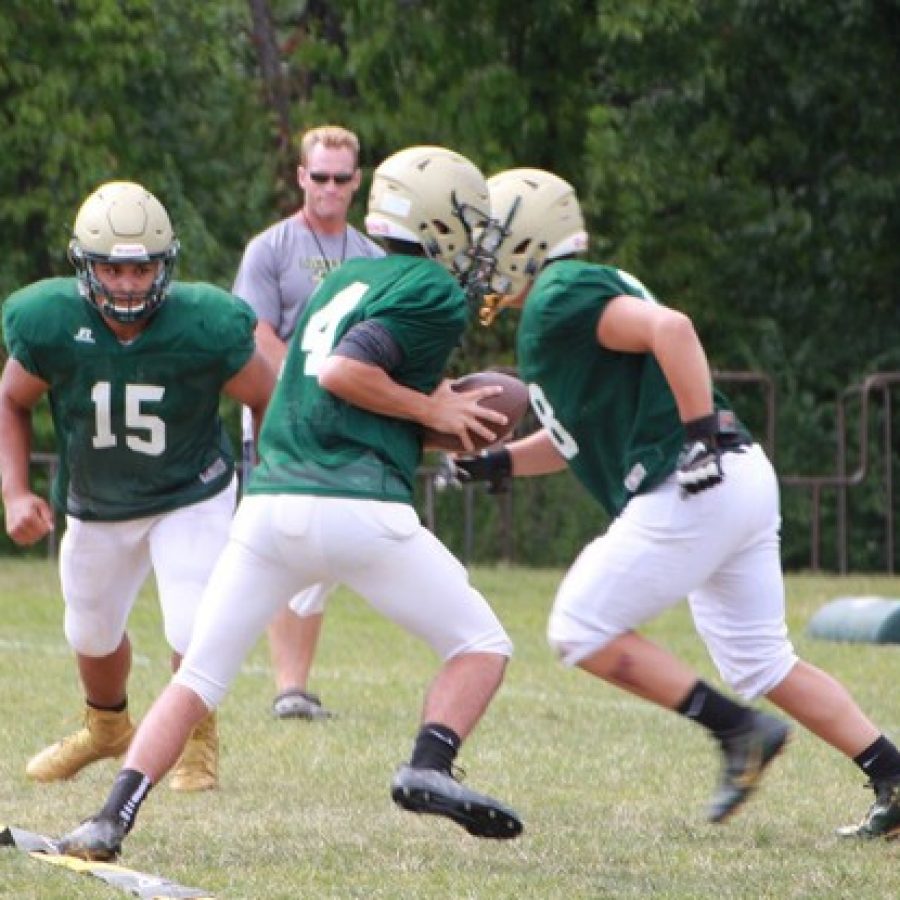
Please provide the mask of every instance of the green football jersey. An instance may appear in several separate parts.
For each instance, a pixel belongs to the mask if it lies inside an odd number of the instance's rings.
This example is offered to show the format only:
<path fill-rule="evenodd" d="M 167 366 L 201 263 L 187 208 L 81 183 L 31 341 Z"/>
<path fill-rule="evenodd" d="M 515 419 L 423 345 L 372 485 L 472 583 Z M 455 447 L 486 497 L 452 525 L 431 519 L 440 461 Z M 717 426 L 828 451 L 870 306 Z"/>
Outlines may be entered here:
<path fill-rule="evenodd" d="M 552 264 L 537 278 L 525 303 L 518 330 L 517 348 L 520 376 L 528 383 L 534 410 L 576 476 L 611 516 L 617 515 L 634 495 L 651 489 L 674 471 L 685 436 L 672 392 L 653 354 L 615 352 L 599 346 L 596 335 L 599 318 L 609 300 L 624 294 L 656 302 L 640 281 L 616 268 L 577 261 L 561 261 Z M 715 406 L 720 409 L 729 409 L 728 400 L 715 391 Z"/>
<path fill-rule="evenodd" d="M 244 302 L 207 283 L 174 283 L 168 298 L 138 337 L 125 345 L 118 340 L 97 311 L 79 295 L 75 278 L 54 278 L 35 283 L 9 296 L 3 307 L 4 336 L 10 354 L 31 374 L 49 383 L 49 398 L 61 465 L 51 493 L 56 506 L 75 517 L 86 520 L 119 521 L 162 513 L 215 495 L 231 481 L 234 468 L 233 454 L 218 411 L 221 387 L 247 363 L 254 351 L 255 315 Z"/>
<path fill-rule="evenodd" d="M 352 259 L 328 276 L 315 292 L 292 337 L 279 380 L 268 409 L 259 442 L 260 461 L 250 478 L 249 493 L 295 493 L 412 502 L 415 472 L 422 454 L 421 427 L 416 423 L 372 413 L 341 400 L 319 386 L 317 376 L 322 363 L 349 330 L 364 320 L 374 320 L 388 330 L 403 352 L 403 361 L 390 375 L 401 385 L 430 394 L 437 386 L 470 316 L 465 294 L 454 279 L 436 261 L 400 255 L 376 259 Z"/>

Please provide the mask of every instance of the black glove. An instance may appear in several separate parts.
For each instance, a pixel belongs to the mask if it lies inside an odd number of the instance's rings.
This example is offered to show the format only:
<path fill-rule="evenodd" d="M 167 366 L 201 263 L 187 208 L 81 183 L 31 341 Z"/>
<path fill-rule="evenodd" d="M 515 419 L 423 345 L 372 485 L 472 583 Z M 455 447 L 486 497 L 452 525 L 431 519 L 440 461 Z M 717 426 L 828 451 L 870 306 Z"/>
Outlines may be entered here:
<path fill-rule="evenodd" d="M 717 444 L 719 417 L 714 413 L 707 416 L 684 423 L 685 441 L 677 461 L 676 477 L 679 484 L 686 494 L 694 494 L 718 485 L 725 478 L 721 465 L 721 451 Z"/>
<path fill-rule="evenodd" d="M 507 491 L 509 480 L 512 476 L 511 456 L 508 450 L 504 448 L 493 450 L 484 450 L 475 455 L 451 458 L 455 479 L 462 484 L 478 481 L 484 481 L 488 483 L 488 493 L 501 493 Z"/>

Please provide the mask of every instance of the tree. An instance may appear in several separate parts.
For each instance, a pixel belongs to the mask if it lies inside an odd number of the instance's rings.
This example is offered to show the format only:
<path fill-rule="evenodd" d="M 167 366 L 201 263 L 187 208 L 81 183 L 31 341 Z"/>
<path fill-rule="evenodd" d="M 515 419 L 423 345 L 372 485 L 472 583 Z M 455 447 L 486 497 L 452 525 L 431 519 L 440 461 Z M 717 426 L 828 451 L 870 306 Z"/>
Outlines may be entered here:
<path fill-rule="evenodd" d="M 271 180 L 254 86 L 246 77 L 247 52 L 243 3 L 185 5 L 169 0 L 130 0 L 125 5 L 111 0 L 7 0 L 0 30 L 0 111 L 6 126 L 0 132 L 0 189 L 5 199 L 0 212 L 0 239 L 7 250 L 0 262 L 0 293 L 4 296 L 20 284 L 52 274 L 68 274 L 66 248 L 78 203 L 102 181 L 117 179 L 138 180 L 159 196 L 169 209 L 183 243 L 181 275 L 230 279 L 250 223 L 259 223 L 268 200 Z"/>
<path fill-rule="evenodd" d="M 187 5 L 167 0 L 7 0 L 0 24 L 0 240 L 0 296 L 33 279 L 70 271 L 64 255 L 77 204 L 97 183 L 116 177 L 142 181 L 168 204 L 184 246 L 178 273 L 229 285 L 246 238 L 297 204 L 295 135 L 322 121 L 345 124 L 360 134 L 364 172 L 401 147 L 413 143 L 442 143 L 464 152 L 488 174 L 515 165 L 545 166 L 570 180 L 579 192 L 593 238 L 592 256 L 634 272 L 658 297 L 691 313 L 718 369 L 761 369 L 776 379 L 780 410 L 778 467 L 782 473 L 822 473 L 834 469 L 835 401 L 844 386 L 875 370 L 900 369 L 897 317 L 900 265 L 900 129 L 895 96 L 900 77 L 900 4 L 895 0 L 523 0 L 515 5 L 499 0 L 237 0 Z M 491 329 L 472 328 L 454 364 L 456 372 L 514 362 L 514 318 L 506 315 Z M 807 559 L 805 512 L 790 501 L 786 515 L 787 557 L 795 563 Z M 859 492 L 859 519 L 879 518 L 877 487 Z"/>

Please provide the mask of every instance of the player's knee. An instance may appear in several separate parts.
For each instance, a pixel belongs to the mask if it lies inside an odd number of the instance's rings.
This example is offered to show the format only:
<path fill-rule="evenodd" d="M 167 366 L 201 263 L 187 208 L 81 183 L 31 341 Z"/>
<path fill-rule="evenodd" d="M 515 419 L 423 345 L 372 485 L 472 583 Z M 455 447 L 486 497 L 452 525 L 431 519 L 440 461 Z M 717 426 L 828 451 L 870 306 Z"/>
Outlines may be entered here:
<path fill-rule="evenodd" d="M 165 614 L 164 619 L 164 635 L 169 646 L 177 653 L 183 656 L 186 652 L 189 645 L 195 617 L 191 615 L 185 615 L 183 609 L 180 614 Z"/>
<path fill-rule="evenodd" d="M 548 642 L 551 649 L 559 661 L 568 666 L 575 666 L 602 648 L 606 643 L 596 636 L 590 640 L 570 638 L 556 637 L 548 633 Z"/>
<path fill-rule="evenodd" d="M 72 649 L 80 655 L 90 657 L 103 657 L 112 654 L 120 645 L 124 636 L 124 628 L 100 615 L 74 614 L 67 612 L 65 620 L 64 631 L 67 640 Z"/>
<path fill-rule="evenodd" d="M 749 664 L 745 661 L 738 667 L 728 670 L 722 669 L 722 675 L 734 691 L 747 701 L 755 700 L 773 690 L 788 674 L 798 659 L 789 643 L 778 652 Z"/>
<path fill-rule="evenodd" d="M 169 646 L 178 654 L 184 655 L 189 645 L 203 590 L 202 584 L 188 582 L 176 588 L 169 586 L 161 600 L 164 635 Z"/>
<path fill-rule="evenodd" d="M 189 689 L 199 697 L 209 710 L 213 710 L 219 706 L 227 693 L 228 685 L 219 682 L 205 675 L 189 665 L 182 664 L 172 678 L 172 682 L 179 684 Z"/>
<path fill-rule="evenodd" d="M 559 660 L 567 666 L 573 666 L 595 653 L 611 642 L 616 636 L 612 631 L 598 626 L 590 627 L 578 620 L 574 619 L 563 611 L 555 610 L 549 621 L 547 631 L 547 640 L 551 649 Z"/>
<path fill-rule="evenodd" d="M 477 653 L 492 654 L 508 658 L 513 654 L 513 643 L 503 628 L 496 628 L 466 645 L 465 653 Z"/>
<path fill-rule="evenodd" d="M 578 643 L 573 641 L 554 636 L 552 632 L 548 632 L 548 642 L 552 651 L 557 658 L 564 663 L 570 664 L 571 655 L 578 652 Z"/>
<path fill-rule="evenodd" d="M 189 625 L 184 623 L 171 624 L 167 623 L 164 629 L 165 638 L 171 649 L 182 656 L 186 653 L 189 643 L 191 630 Z"/>
<path fill-rule="evenodd" d="M 326 601 L 330 590 L 322 586 L 317 585 L 294 595 L 289 604 L 290 609 L 299 617 L 303 618 L 324 613 Z"/>

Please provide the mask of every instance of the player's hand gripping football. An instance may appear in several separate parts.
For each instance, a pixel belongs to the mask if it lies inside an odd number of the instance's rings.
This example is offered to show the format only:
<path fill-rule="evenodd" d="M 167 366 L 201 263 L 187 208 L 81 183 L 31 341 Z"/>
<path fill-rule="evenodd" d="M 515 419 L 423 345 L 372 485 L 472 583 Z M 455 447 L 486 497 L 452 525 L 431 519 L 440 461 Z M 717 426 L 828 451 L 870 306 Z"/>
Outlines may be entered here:
<path fill-rule="evenodd" d="M 432 416 L 427 425 L 424 442 L 427 447 L 438 449 L 457 449 L 471 453 L 479 446 L 492 443 L 505 431 L 508 420 L 508 416 L 483 402 L 502 394 L 503 388 L 497 385 L 485 385 L 462 391 L 455 389 L 452 382 L 445 379 L 433 393 Z M 441 435 L 445 436 L 446 448 L 441 443 Z"/>
<path fill-rule="evenodd" d="M 716 443 L 718 417 L 714 414 L 693 420 L 684 424 L 686 439 L 677 461 L 676 478 L 685 494 L 692 495 L 720 484 L 725 477 L 721 465 L 721 452 Z"/>

